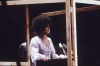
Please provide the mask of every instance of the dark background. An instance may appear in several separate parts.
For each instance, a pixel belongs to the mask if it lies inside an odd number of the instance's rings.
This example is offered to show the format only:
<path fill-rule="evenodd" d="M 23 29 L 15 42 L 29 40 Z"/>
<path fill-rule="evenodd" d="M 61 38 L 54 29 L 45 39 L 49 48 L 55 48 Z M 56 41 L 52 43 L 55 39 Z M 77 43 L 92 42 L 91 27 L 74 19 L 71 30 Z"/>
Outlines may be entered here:
<path fill-rule="evenodd" d="M 26 42 L 26 19 L 25 15 L 26 17 L 25 12 L 26 12 L 25 9 L 26 6 L 24 5 L 8 6 L 7 7 L 5 2 L 2 2 L 3 6 L 0 6 L 0 61 L 18 61 L 19 59 L 19 53 L 18 55 L 19 45 L 20 47 L 21 43 Z M 49 36 L 51 37 L 54 44 L 56 50 L 59 55 L 61 50 L 62 53 L 62 51 L 63 50 L 59 49 L 58 44 L 59 42 L 64 43 L 66 43 L 65 26 L 66 22 L 65 24 L 65 15 L 62 15 L 58 16 L 50 17 L 53 19 L 53 23 L 51 29 L 51 34 Z M 29 5 L 29 18 L 30 26 L 31 28 L 31 23 L 33 18 L 41 14 L 42 13 L 56 11 L 60 10 L 64 10 L 65 8 L 65 4 L 63 3 L 54 3 L 50 4 L 39 4 Z"/>
<path fill-rule="evenodd" d="M 79 66 L 100 66 L 100 9 L 96 9 L 98 10 L 95 10 L 83 12 L 76 13 L 76 17 L 77 31 L 77 45 L 78 49 L 77 47 L 78 51 L 78 60 Z M 76 5 L 77 8 L 82 7 L 91 6 L 93 5 L 88 4 L 84 4 L 78 3 Z"/>

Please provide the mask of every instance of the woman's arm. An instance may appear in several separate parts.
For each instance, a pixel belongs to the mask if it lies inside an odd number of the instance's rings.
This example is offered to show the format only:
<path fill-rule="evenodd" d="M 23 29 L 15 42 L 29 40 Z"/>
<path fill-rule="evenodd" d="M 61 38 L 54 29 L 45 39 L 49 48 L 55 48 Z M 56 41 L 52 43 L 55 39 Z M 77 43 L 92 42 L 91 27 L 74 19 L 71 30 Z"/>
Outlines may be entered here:
<path fill-rule="evenodd" d="M 39 49 L 37 40 L 33 39 L 32 39 L 30 43 L 30 50 L 31 58 L 32 62 L 36 62 L 36 60 L 40 60 L 45 58 L 45 55 L 43 55 L 39 53 Z"/>
<path fill-rule="evenodd" d="M 67 58 L 67 56 L 62 54 L 58 55 L 59 54 L 56 54 L 55 48 L 54 48 L 52 40 L 50 38 L 51 47 L 53 51 L 52 56 L 53 59 L 58 59 Z"/>

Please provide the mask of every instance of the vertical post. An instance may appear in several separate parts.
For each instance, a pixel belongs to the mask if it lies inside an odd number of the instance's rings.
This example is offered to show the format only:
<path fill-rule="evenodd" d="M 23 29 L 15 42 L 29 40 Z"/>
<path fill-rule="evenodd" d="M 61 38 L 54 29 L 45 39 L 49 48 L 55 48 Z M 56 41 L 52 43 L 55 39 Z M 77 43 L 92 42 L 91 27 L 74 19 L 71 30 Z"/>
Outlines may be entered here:
<path fill-rule="evenodd" d="M 71 13 L 72 25 L 72 45 L 73 57 L 73 61 L 75 61 L 75 52 L 74 48 L 75 50 L 74 39 L 74 17 L 73 4 L 73 0 L 71 0 L 71 8 L 72 12 Z"/>
<path fill-rule="evenodd" d="M 29 34 L 29 15 L 28 8 L 28 4 L 26 4 L 26 41 L 27 39 L 26 45 L 27 57 L 28 66 L 30 66 L 30 53 L 29 46 L 30 41 L 29 37 L 30 39 Z"/>
<path fill-rule="evenodd" d="M 72 51 L 71 44 L 71 20 L 70 16 L 71 18 L 70 13 L 70 0 L 66 0 L 66 8 L 65 6 L 66 10 L 66 31 L 67 35 L 66 33 L 67 41 L 67 51 L 68 61 L 67 59 L 68 66 L 72 66 L 72 58 L 71 49 Z"/>
<path fill-rule="evenodd" d="M 72 17 L 72 42 L 73 48 L 72 46 L 73 50 L 73 56 L 74 66 L 78 66 L 77 55 L 77 44 L 76 31 L 76 11 L 75 2 L 76 1 L 72 0 L 72 5 L 71 3 L 72 11 L 72 15 L 71 13 Z"/>

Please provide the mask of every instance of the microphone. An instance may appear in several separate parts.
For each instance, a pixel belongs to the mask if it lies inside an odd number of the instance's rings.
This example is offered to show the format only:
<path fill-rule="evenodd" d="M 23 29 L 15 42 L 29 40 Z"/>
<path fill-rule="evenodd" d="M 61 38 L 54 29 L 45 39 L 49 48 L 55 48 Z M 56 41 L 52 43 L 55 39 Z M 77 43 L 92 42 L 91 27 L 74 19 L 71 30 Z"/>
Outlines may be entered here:
<path fill-rule="evenodd" d="M 59 43 L 59 47 L 62 48 L 64 54 L 66 55 L 66 53 L 61 43 Z"/>
<path fill-rule="evenodd" d="M 62 44 L 65 49 L 67 49 L 67 46 L 64 44 Z"/>
<path fill-rule="evenodd" d="M 62 44 L 65 49 L 67 49 L 67 46 L 64 44 Z M 73 51 L 71 49 L 71 54 L 73 54 Z"/>

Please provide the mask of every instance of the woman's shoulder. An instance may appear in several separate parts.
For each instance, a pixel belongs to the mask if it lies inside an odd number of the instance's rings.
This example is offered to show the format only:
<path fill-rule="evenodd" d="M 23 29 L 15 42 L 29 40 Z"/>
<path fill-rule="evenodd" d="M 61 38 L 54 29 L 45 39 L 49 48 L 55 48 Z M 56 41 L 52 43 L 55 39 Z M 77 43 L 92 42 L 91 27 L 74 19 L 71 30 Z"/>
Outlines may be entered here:
<path fill-rule="evenodd" d="M 31 38 L 31 42 L 35 42 L 39 41 L 39 37 L 37 36 L 33 36 L 35 37 Z"/>
<path fill-rule="evenodd" d="M 35 36 L 30 39 L 32 40 L 36 40 L 40 38 L 37 36 Z"/>
<path fill-rule="evenodd" d="M 51 41 L 51 38 L 49 37 L 46 38 Z"/>
<path fill-rule="evenodd" d="M 39 38 L 40 37 L 36 36 L 32 38 L 31 39 L 30 44 L 37 44 L 39 42 Z"/>

